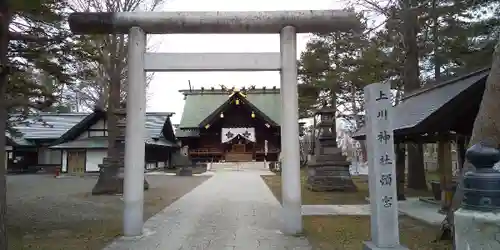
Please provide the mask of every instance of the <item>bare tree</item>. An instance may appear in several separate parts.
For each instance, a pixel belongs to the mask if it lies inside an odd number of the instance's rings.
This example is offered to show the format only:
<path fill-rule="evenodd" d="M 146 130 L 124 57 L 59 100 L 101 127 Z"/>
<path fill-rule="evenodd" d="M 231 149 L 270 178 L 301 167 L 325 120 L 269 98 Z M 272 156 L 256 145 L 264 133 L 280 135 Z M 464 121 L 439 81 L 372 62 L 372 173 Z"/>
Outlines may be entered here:
<path fill-rule="evenodd" d="M 97 183 L 93 190 L 93 194 L 114 193 L 121 192 L 122 188 L 122 183 L 118 177 L 119 168 L 123 166 L 118 165 L 120 155 L 115 144 L 116 138 L 119 136 L 116 128 L 117 124 L 116 110 L 120 107 L 125 97 L 125 93 L 121 90 L 126 88 L 127 82 L 127 45 L 128 37 L 122 34 L 104 35 L 82 36 L 82 43 L 88 42 L 91 48 L 95 52 L 96 60 L 94 65 L 83 65 L 95 67 L 96 75 L 92 78 L 87 80 L 81 89 L 80 95 L 82 95 L 80 99 L 87 98 L 87 101 L 94 99 L 95 103 L 103 108 L 107 107 L 108 145 L 108 155 L 113 165 L 102 169 Z M 162 4 L 164 0 L 74 0 L 72 6 L 75 11 L 93 11 L 116 12 L 147 11 L 152 11 Z"/>
<path fill-rule="evenodd" d="M 93 52 L 95 61 L 90 62 L 86 62 L 76 66 L 83 70 L 87 70 L 92 69 L 93 74 L 82 79 L 71 88 L 75 98 L 74 103 L 78 103 L 82 109 L 91 110 L 96 106 L 104 108 L 108 107 L 110 87 L 112 80 L 121 76 L 120 87 L 120 102 L 126 101 L 127 69 L 126 65 L 127 59 L 127 36 L 122 35 L 90 36 L 85 36 L 80 36 L 80 42 L 85 44 L 88 49 Z M 112 0 L 92 0 L 88 1 L 80 0 L 74 0 L 72 3 L 72 10 L 80 12 L 95 11 L 120 12 L 141 10 L 148 11 L 152 11 L 162 4 L 164 0 L 122 0 L 118 1 Z M 149 84 L 153 78 L 154 73 L 148 73 L 146 79 L 146 88 Z M 148 50 L 154 50 L 156 44 L 148 44 Z"/>

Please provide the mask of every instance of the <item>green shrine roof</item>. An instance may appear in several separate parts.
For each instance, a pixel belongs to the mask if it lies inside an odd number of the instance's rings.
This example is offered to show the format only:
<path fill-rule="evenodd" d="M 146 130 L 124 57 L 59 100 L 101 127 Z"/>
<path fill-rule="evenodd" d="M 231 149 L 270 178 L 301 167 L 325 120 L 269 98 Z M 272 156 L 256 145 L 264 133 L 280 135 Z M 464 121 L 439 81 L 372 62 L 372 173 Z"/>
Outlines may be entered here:
<path fill-rule="evenodd" d="M 185 95 L 185 103 L 179 127 L 176 132 L 179 132 L 188 128 L 198 128 L 201 122 L 227 101 L 235 91 L 231 89 L 226 90 L 220 89 L 199 89 L 195 90 L 181 90 L 180 92 Z M 244 97 L 244 98 L 277 124 L 281 124 L 281 105 L 280 90 L 275 88 L 271 89 L 266 89 L 243 89 L 239 91 Z M 179 134 L 178 137 L 184 137 Z"/>

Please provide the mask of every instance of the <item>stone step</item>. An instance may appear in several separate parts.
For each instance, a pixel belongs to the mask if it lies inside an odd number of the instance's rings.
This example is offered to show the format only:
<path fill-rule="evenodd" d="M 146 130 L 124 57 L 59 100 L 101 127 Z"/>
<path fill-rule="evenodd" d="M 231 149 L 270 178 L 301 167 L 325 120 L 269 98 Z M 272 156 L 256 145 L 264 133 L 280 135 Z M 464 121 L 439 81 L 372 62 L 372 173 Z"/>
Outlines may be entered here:
<path fill-rule="evenodd" d="M 123 164 L 124 163 L 124 159 L 122 158 L 116 161 L 109 158 L 104 158 L 102 164 L 107 165 L 119 164 Z"/>
<path fill-rule="evenodd" d="M 126 109 L 117 109 L 114 113 L 116 114 L 114 115 L 122 116 L 126 115 Z"/>
<path fill-rule="evenodd" d="M 120 154 L 122 155 L 118 155 L 118 159 L 124 159 L 124 157 L 125 159 L 124 154 Z M 112 160 L 112 158 L 110 157 L 106 157 L 102 159 L 107 161 L 109 160 Z"/>
<path fill-rule="evenodd" d="M 225 162 L 223 163 L 207 163 L 207 170 L 216 172 L 217 171 L 269 171 L 269 166 L 267 165 L 263 162 Z"/>
<path fill-rule="evenodd" d="M 313 191 L 336 191 L 334 190 L 343 191 L 354 191 L 357 189 L 350 177 L 337 176 L 337 177 L 332 176 L 324 177 L 320 177 L 314 176 L 316 177 L 307 177 L 307 188 Z"/>
<path fill-rule="evenodd" d="M 329 161 L 317 161 L 308 163 L 308 167 L 312 168 L 316 168 L 333 167 L 339 167 L 348 168 L 351 164 L 350 162 L 344 161 L 335 161 L 331 160 Z"/>

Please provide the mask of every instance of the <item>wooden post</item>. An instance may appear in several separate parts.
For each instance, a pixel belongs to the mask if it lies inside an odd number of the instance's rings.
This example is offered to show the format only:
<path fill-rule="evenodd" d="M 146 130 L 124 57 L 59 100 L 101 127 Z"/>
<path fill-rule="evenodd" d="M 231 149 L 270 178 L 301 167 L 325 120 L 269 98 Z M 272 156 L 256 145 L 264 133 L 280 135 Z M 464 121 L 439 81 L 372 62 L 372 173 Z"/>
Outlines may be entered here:
<path fill-rule="evenodd" d="M 397 143 L 396 145 L 395 143 L 396 165 L 396 169 L 397 191 L 397 196 L 398 200 L 406 200 L 405 193 L 405 177 L 406 159 L 406 155 L 405 144 L 401 143 Z"/>
<path fill-rule="evenodd" d="M 457 149 L 456 148 L 458 166 L 459 170 L 461 170 L 465 161 L 466 144 L 466 140 L 465 136 L 463 136 L 459 135 L 456 141 Z"/>
<path fill-rule="evenodd" d="M 452 163 L 451 144 L 449 138 L 440 138 L 438 142 L 438 167 L 440 176 L 441 198 L 441 211 L 446 212 L 450 208 L 453 196 L 452 189 L 452 183 L 453 185 L 452 178 L 453 174 L 452 167 Z"/>

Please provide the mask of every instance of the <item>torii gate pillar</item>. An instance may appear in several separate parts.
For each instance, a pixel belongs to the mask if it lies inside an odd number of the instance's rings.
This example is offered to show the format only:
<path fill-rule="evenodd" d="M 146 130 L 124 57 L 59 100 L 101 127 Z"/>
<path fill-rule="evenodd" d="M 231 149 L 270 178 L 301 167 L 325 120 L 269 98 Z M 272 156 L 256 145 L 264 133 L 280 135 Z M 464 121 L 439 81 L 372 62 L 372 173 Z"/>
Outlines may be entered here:
<path fill-rule="evenodd" d="M 332 10 L 308 10 L 303 11 L 226 12 L 146 12 L 94 13 L 86 12 L 70 14 L 69 23 L 72 31 L 77 34 L 129 34 L 128 78 L 130 83 L 127 92 L 127 123 L 126 134 L 124 198 L 125 202 L 124 217 L 124 236 L 137 236 L 142 234 L 143 220 L 143 196 L 144 164 L 145 112 L 146 96 L 145 71 L 260 71 L 279 70 L 281 74 L 281 94 L 282 116 L 281 123 L 282 177 L 283 231 L 287 234 L 295 235 L 302 232 L 299 134 L 298 121 L 297 56 L 296 33 L 347 31 L 359 28 L 360 24 L 354 13 Z M 170 33 L 199 34 L 260 34 L 269 33 L 280 34 L 280 53 L 239 53 L 233 54 L 215 53 L 197 54 L 193 56 L 184 56 L 177 54 L 157 54 L 145 53 L 146 43 L 146 34 L 172 34 Z M 179 59 L 177 63 L 174 59 Z"/>

